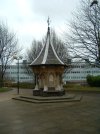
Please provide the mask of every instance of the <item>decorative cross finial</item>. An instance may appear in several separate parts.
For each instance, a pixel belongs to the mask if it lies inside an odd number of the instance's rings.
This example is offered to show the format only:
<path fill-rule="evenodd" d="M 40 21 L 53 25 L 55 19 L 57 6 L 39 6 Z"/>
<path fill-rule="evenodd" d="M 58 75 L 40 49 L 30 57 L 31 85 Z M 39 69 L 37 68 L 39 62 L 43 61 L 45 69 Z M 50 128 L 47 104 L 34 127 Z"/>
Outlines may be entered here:
<path fill-rule="evenodd" d="M 90 6 L 91 8 L 94 4 L 97 5 L 98 5 L 98 0 L 93 0 Z"/>
<path fill-rule="evenodd" d="M 50 24 L 50 18 L 48 16 L 47 24 L 48 22 L 48 28 Z"/>

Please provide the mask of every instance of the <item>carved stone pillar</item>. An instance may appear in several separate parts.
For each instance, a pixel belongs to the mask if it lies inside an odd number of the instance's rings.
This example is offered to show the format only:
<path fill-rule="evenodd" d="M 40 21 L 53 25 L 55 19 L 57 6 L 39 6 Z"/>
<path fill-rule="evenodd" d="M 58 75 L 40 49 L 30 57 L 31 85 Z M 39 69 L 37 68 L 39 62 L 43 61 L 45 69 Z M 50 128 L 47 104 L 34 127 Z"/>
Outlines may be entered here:
<path fill-rule="evenodd" d="M 38 74 L 35 74 L 35 89 L 33 90 L 39 90 L 38 81 Z"/>
<path fill-rule="evenodd" d="M 48 91 L 48 87 L 47 80 L 47 74 L 45 72 L 44 79 L 44 89 L 42 90 L 47 91 Z"/>
<path fill-rule="evenodd" d="M 58 74 L 56 74 L 56 79 L 57 81 L 56 86 L 56 90 L 60 91 L 61 90 L 60 79 L 60 75 Z"/>

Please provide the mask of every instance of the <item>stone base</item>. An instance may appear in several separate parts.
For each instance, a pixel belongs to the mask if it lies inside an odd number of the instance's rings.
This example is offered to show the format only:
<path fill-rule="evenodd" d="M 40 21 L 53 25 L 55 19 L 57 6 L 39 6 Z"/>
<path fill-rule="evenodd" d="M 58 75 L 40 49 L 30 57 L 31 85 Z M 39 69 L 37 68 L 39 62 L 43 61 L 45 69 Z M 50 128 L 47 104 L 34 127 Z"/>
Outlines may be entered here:
<path fill-rule="evenodd" d="M 46 97 L 53 96 L 61 96 L 65 95 L 65 90 L 63 89 L 59 91 L 60 90 L 53 90 L 43 91 L 43 89 L 38 89 L 40 90 L 33 90 L 33 96 L 42 96 Z"/>
<path fill-rule="evenodd" d="M 46 96 L 48 97 L 38 96 L 32 96 L 34 97 L 30 96 L 19 96 L 12 98 L 12 99 L 20 101 L 24 101 L 25 102 L 38 104 L 47 103 L 58 103 L 73 102 L 77 102 L 81 101 L 82 97 L 81 95 L 71 94 L 66 94 L 62 96 L 55 96 L 57 97 L 54 96 L 50 97 Z"/>

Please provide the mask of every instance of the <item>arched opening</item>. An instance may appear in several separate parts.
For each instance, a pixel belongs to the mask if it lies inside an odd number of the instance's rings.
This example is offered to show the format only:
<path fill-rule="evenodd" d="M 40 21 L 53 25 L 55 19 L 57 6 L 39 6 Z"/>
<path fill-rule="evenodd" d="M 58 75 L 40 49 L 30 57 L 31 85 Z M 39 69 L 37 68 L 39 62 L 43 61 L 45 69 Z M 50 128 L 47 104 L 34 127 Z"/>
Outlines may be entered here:
<path fill-rule="evenodd" d="M 49 75 L 48 84 L 49 87 L 54 87 L 54 76 L 55 75 L 51 74 Z"/>
<path fill-rule="evenodd" d="M 39 84 L 39 88 L 43 89 L 44 87 L 45 80 L 45 76 L 42 72 L 42 74 L 40 74 Z"/>

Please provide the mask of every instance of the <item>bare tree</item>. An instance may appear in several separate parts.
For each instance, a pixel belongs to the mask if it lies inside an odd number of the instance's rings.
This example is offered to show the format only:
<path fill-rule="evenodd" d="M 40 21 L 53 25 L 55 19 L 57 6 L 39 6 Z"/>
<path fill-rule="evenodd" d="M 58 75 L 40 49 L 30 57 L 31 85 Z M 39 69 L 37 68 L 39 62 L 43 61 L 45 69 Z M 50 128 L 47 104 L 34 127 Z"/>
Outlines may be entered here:
<path fill-rule="evenodd" d="M 57 53 L 57 54 L 61 60 L 65 63 L 69 63 L 68 62 L 69 55 L 68 50 L 63 40 L 62 41 L 60 37 L 58 37 L 58 36 L 54 30 L 52 28 L 51 31 L 51 41 L 54 46 L 55 50 Z"/>
<path fill-rule="evenodd" d="M 15 34 L 10 32 L 9 31 L 8 27 L 2 23 L 0 23 L 0 84 L 1 88 L 3 85 L 3 81 L 6 69 L 9 62 L 11 62 L 11 60 L 14 54 L 18 52 L 17 45 L 17 40 Z"/>
<path fill-rule="evenodd" d="M 73 57 L 83 58 L 84 59 L 88 62 L 91 63 L 95 61 L 95 64 L 100 67 L 100 3 L 96 2 L 90 3 L 90 1 L 88 0 L 82 0 L 81 3 L 80 8 L 77 13 L 76 11 L 73 15 L 73 19 L 70 24 L 70 33 L 68 34 L 66 34 L 66 42 L 68 49 L 70 53 Z"/>
<path fill-rule="evenodd" d="M 30 48 L 30 49 L 27 50 L 27 55 L 26 56 L 29 63 L 30 63 L 35 60 L 35 59 L 38 55 L 40 52 L 42 48 L 42 42 L 40 41 L 38 41 L 34 39 L 32 42 L 32 44 Z"/>

